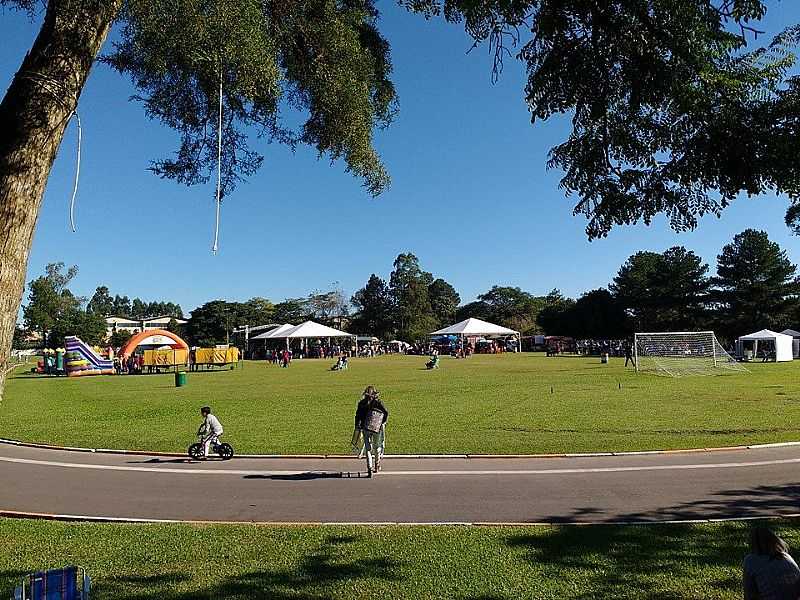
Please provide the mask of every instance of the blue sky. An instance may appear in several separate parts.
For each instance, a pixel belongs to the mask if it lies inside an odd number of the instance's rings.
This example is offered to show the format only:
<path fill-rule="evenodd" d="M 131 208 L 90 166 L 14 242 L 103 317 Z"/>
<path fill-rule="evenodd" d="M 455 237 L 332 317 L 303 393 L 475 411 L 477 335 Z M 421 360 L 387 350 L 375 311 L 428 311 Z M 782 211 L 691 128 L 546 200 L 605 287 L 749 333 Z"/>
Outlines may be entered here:
<path fill-rule="evenodd" d="M 521 64 L 509 60 L 498 84 L 490 84 L 490 58 L 484 47 L 467 54 L 470 43 L 460 26 L 422 20 L 387 1 L 378 4 L 383 12 L 381 28 L 391 43 L 401 110 L 393 126 L 378 133 L 377 144 L 394 180 L 390 191 L 373 200 L 344 169 L 303 148 L 294 153 L 277 145 L 256 144 L 266 157 L 261 171 L 235 191 L 223 205 L 219 255 L 211 255 L 214 209 L 212 184 L 188 188 L 155 177 L 146 170 L 150 160 L 170 155 L 177 146 L 175 133 L 146 118 L 140 104 L 127 100 L 134 91 L 128 80 L 97 64 L 79 102 L 84 138 L 75 234 L 68 227 L 68 205 L 74 173 L 76 134 L 74 123 L 68 130 L 50 178 L 31 253 L 27 279 L 39 275 L 46 263 L 59 261 L 80 266 L 72 290 L 86 296 L 103 283 L 114 293 L 180 302 L 185 312 L 210 299 L 242 300 L 259 295 L 276 301 L 328 288 L 336 281 L 348 295 L 363 285 L 372 272 L 387 277 L 396 254 L 412 250 L 426 269 L 454 284 L 466 303 L 495 284 L 514 285 L 542 295 L 556 287 L 571 296 L 607 284 L 623 261 L 637 249 L 660 250 L 684 244 L 713 265 L 720 248 L 745 227 L 763 228 L 800 264 L 800 239 L 791 236 L 782 221 L 787 200 L 770 196 L 739 200 L 718 219 L 707 216 L 695 232 L 675 234 L 661 217 L 650 226 L 618 228 L 605 239 L 587 242 L 584 218 L 571 216 L 574 201 L 558 191 L 559 172 L 544 169 L 549 148 L 564 138 L 567 126 L 563 120 L 531 126 L 523 97 L 524 73 Z M 0 89 L 6 89 L 36 34 L 38 23 L 17 12 L 0 9 Z M 773 4 L 767 26 L 771 31 L 800 20 L 800 8 L 785 0 Z"/>

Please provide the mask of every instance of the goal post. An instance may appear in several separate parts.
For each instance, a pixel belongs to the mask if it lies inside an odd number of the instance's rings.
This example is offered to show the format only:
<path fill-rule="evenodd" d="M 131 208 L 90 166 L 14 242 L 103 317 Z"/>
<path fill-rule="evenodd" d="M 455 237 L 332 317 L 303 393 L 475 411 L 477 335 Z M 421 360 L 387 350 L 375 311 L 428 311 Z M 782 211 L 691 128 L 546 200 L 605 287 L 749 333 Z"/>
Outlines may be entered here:
<path fill-rule="evenodd" d="M 654 332 L 634 334 L 634 352 L 637 372 L 651 372 L 677 377 L 688 375 L 710 375 L 736 371 L 748 371 L 739 363 L 722 347 L 713 331 L 699 331 L 697 332 Z"/>

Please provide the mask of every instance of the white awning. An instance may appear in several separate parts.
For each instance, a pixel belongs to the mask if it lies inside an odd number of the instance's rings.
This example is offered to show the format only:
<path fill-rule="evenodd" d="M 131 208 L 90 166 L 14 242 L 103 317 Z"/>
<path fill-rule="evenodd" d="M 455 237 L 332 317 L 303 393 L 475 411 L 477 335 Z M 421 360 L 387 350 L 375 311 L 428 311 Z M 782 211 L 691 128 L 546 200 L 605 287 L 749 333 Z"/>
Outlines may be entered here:
<path fill-rule="evenodd" d="M 469 318 L 465 320 L 450 326 L 431 333 L 430 335 L 519 335 L 519 332 L 475 318 Z"/>
<path fill-rule="evenodd" d="M 743 341 L 764 340 L 772 340 L 779 339 L 785 337 L 791 337 L 784 334 L 775 332 L 767 329 L 762 329 L 762 330 L 743 336 L 739 337 L 738 339 Z"/>
<path fill-rule="evenodd" d="M 272 338 L 277 337 L 283 337 L 279 335 L 295 327 L 291 324 L 283 324 L 266 332 L 250 338 L 250 340 L 259 340 Z"/>
<path fill-rule="evenodd" d="M 737 343 L 741 345 L 744 342 L 754 342 L 755 345 L 760 341 L 773 341 L 775 348 L 775 358 L 776 362 L 784 362 L 793 360 L 793 340 L 792 336 L 779 333 L 766 329 L 747 335 L 739 337 Z"/>
<path fill-rule="evenodd" d="M 345 332 L 311 321 L 307 321 L 280 333 L 272 335 L 273 338 L 288 338 L 295 339 L 299 338 L 356 337 L 355 334 Z"/>

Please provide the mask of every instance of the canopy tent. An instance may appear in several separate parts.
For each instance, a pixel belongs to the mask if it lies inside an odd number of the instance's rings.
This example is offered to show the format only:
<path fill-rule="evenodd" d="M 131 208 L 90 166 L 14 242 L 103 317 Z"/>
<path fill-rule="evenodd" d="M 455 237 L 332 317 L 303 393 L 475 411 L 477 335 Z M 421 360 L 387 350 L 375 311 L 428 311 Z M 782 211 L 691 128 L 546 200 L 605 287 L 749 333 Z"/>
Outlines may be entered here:
<path fill-rule="evenodd" d="M 792 329 L 787 329 L 779 333 L 793 337 L 793 356 L 795 359 L 800 358 L 800 332 Z"/>
<path fill-rule="evenodd" d="M 280 332 L 274 332 L 270 335 L 270 339 L 286 339 L 287 350 L 291 339 L 302 339 L 305 347 L 305 340 L 317 338 L 337 338 L 346 337 L 351 338 L 355 343 L 356 335 L 342 331 L 311 321 L 307 321 L 299 325 L 287 329 Z"/>
<path fill-rule="evenodd" d="M 777 362 L 785 362 L 793 360 L 793 338 L 787 334 L 777 333 L 767 329 L 764 329 L 757 332 L 747 335 L 739 337 L 736 342 L 737 350 L 737 355 L 741 357 L 748 356 L 744 346 L 752 344 L 752 358 L 759 356 L 759 343 L 763 346 L 770 343 L 774 343 L 774 360 Z"/>
<path fill-rule="evenodd" d="M 455 335 L 464 338 L 470 336 L 517 336 L 518 351 L 521 351 L 521 337 L 520 332 L 494 324 L 475 318 L 469 318 L 465 320 L 450 326 L 431 333 L 430 336 L 434 336 Z"/>
<path fill-rule="evenodd" d="M 281 337 L 280 334 L 291 329 L 296 326 L 287 323 L 271 329 L 267 331 L 256 336 L 249 338 L 252 340 L 264 340 L 275 337 Z"/>

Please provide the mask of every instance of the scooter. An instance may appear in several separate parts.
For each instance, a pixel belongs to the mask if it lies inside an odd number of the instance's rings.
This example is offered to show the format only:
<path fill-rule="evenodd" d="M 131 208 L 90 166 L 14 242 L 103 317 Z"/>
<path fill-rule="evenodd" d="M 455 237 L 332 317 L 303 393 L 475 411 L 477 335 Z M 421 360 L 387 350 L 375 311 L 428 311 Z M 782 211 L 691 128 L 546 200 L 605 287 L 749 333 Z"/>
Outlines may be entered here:
<path fill-rule="evenodd" d="M 228 460 L 232 458 L 234 454 L 234 449 L 229 443 L 218 443 L 212 440 L 209 450 L 212 453 L 216 453 L 223 460 Z M 188 455 L 193 459 L 197 460 L 203 458 L 204 454 L 203 434 L 198 435 L 199 441 L 190 445 L 188 449 Z"/>

